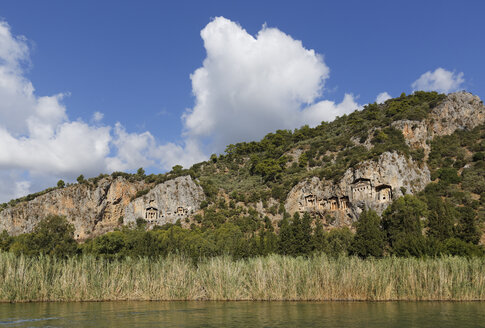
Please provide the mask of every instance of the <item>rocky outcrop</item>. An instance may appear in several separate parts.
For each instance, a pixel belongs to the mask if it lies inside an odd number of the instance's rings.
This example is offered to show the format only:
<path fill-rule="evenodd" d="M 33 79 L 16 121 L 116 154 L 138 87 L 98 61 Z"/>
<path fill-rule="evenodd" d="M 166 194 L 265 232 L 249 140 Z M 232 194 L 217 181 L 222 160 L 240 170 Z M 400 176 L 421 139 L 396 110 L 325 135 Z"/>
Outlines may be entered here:
<path fill-rule="evenodd" d="M 15 206 L 4 209 L 0 214 L 0 231 L 6 230 L 13 235 L 31 232 L 37 224 L 48 215 L 64 215 L 75 228 L 74 238 L 81 240 L 111 231 L 123 224 L 128 225 L 135 223 L 138 217 L 143 218 L 148 217 L 146 213 L 149 208 L 161 209 L 165 216 L 157 221 L 147 219 L 149 224 L 163 224 L 167 222 L 174 222 L 179 218 L 188 216 L 200 209 L 200 203 L 204 198 L 202 188 L 194 183 L 190 176 L 182 176 L 154 186 L 141 181 L 130 182 L 122 177 L 113 178 L 109 177 L 101 180 L 95 186 L 91 184 L 76 184 L 60 189 L 53 190 L 30 201 L 20 203 Z M 144 196 L 136 198 L 137 193 L 149 189 L 150 189 Z M 180 206 L 184 215 L 177 211 Z"/>
<path fill-rule="evenodd" d="M 485 123 L 485 107 L 479 97 L 467 92 L 461 91 L 462 92 L 451 93 L 439 105 L 432 109 L 427 119 L 423 121 L 418 121 L 402 120 L 393 122 L 392 126 L 402 131 L 406 142 L 410 147 L 415 149 L 422 148 L 424 151 L 426 160 L 430 150 L 429 141 L 438 136 L 450 135 L 457 130 L 469 130 L 481 124 Z"/>
<path fill-rule="evenodd" d="M 371 208 L 380 213 L 389 205 L 392 200 L 401 196 L 405 193 L 415 193 L 421 191 L 430 181 L 430 173 L 426 165 L 422 166 L 403 155 L 388 152 L 381 155 L 377 161 L 369 160 L 347 170 L 340 181 L 335 184 L 331 181 L 321 180 L 317 177 L 301 182 L 294 187 L 288 195 L 285 205 L 285 210 L 291 214 L 298 212 L 310 212 L 325 218 L 327 224 L 335 226 L 344 226 L 349 225 L 356 220 L 364 208 Z"/>
<path fill-rule="evenodd" d="M 432 137 L 437 136 L 449 135 L 458 130 L 472 129 L 477 126 L 485 122 L 485 107 L 479 97 L 470 93 L 463 91 L 460 92 L 452 93 L 447 96 L 447 99 L 431 111 L 430 117 L 428 120 Z"/>
<path fill-rule="evenodd" d="M 401 130 L 407 145 L 414 149 L 423 149 L 427 159 L 427 157 L 430 151 L 430 146 L 427 141 L 433 138 L 432 137 L 431 130 L 428 129 L 428 122 L 424 121 L 399 120 L 392 123 L 391 125 L 395 128 Z"/>
<path fill-rule="evenodd" d="M 175 223 L 178 219 L 187 218 L 200 209 L 200 204 L 205 198 L 203 189 L 192 180 L 190 176 L 183 176 L 158 185 L 153 188 L 145 195 L 134 200 L 125 208 L 124 215 L 124 224 L 135 223 L 137 218 L 141 218 L 145 220 L 150 224 L 162 225 L 168 223 Z"/>

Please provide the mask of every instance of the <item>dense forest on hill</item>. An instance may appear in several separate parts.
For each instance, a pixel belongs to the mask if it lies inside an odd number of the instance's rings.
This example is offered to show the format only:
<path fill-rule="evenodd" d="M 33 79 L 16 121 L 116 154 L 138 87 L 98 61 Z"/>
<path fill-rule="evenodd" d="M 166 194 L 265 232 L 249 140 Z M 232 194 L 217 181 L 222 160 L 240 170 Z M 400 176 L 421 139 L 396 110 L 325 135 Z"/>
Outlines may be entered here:
<path fill-rule="evenodd" d="M 191 220 L 169 224 L 146 231 L 144 220 L 140 219 L 135 226 L 122 228 L 77 245 L 73 238 L 73 229 L 63 217 L 50 216 L 31 233 L 13 237 L 4 232 L 0 236 L 0 250 L 29 255 L 47 254 L 59 256 L 69 256 L 82 253 L 111 258 L 167 255 L 173 253 L 185 254 L 195 260 L 204 257 L 228 254 L 236 258 L 244 258 L 275 253 L 296 256 L 323 252 L 333 256 L 348 254 L 364 257 L 405 256 L 434 256 L 445 255 L 484 256 L 484 250 L 480 243 L 485 212 L 485 126 L 481 125 L 472 130 L 457 131 L 451 135 L 434 138 L 429 145 L 431 150 L 426 162 L 431 172 L 431 182 L 420 194 L 404 196 L 395 200 L 381 216 L 372 210 L 364 211 L 353 227 L 326 230 L 318 218 L 307 213 L 291 215 L 286 212 L 283 204 L 291 188 L 304 179 L 315 176 L 328 181 L 338 181 L 346 170 L 365 160 L 376 160 L 382 154 L 389 151 L 398 152 L 419 163 L 425 164 L 424 149 L 412 149 L 406 144 L 402 131 L 392 127 L 392 122 L 400 120 L 422 121 L 447 96 L 433 92 L 416 92 L 411 95 L 403 94 L 382 104 L 368 104 L 363 110 L 339 117 L 329 123 L 325 122 L 314 128 L 304 126 L 293 131 L 281 130 L 268 134 L 258 142 L 245 142 L 227 146 L 224 154 L 211 156 L 210 160 L 196 164 L 187 170 L 177 165 L 169 173 L 145 175 L 143 168 L 135 174 L 116 172 L 110 176 L 122 176 L 129 180 L 143 180 L 151 186 L 184 175 L 191 175 L 203 188 L 207 198 L 201 206 L 203 211 Z M 37 193 L 2 205 L 0 209 L 33 199 L 43 193 Z M 282 216 L 277 224 L 257 210 L 259 203 L 268 214 Z M 78 183 L 96 185 L 105 175 L 90 179 L 78 178 Z M 135 197 L 141 197 L 147 190 L 139 192 Z M 65 188 L 61 180 L 56 188 Z"/>

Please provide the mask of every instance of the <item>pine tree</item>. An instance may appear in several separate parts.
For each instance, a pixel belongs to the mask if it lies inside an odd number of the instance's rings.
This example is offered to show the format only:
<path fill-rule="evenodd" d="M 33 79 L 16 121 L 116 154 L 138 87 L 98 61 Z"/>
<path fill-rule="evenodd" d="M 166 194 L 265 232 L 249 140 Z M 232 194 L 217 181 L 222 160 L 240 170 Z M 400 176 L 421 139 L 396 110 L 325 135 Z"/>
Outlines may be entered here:
<path fill-rule="evenodd" d="M 428 216 L 428 227 L 427 236 L 443 241 L 449 238 L 453 237 L 453 227 L 456 215 L 457 215 L 456 211 L 452 205 L 444 202 L 441 198 L 435 197 L 429 197 L 428 200 L 429 215 Z"/>
<path fill-rule="evenodd" d="M 303 216 L 303 218 L 301 224 L 301 234 L 300 238 L 302 238 L 298 241 L 299 247 L 299 253 L 302 255 L 308 255 L 312 250 L 312 230 L 311 226 L 312 220 L 311 216 L 306 212 Z"/>
<path fill-rule="evenodd" d="M 280 230 L 279 235 L 278 250 L 280 254 L 286 255 L 290 255 L 292 254 L 292 250 L 293 238 L 292 228 L 287 217 L 284 217 L 281 222 Z"/>
<path fill-rule="evenodd" d="M 319 221 L 317 221 L 315 227 L 312 237 L 312 250 L 316 252 L 322 252 L 326 250 L 327 248 L 327 243 L 325 231 L 324 231 L 322 223 Z"/>
<path fill-rule="evenodd" d="M 359 256 L 365 258 L 369 256 L 378 257 L 382 257 L 384 252 L 385 240 L 385 235 L 381 227 L 381 222 L 380 218 L 376 212 L 372 210 L 366 211 L 366 210 L 362 212 L 356 225 L 356 233 L 352 242 L 351 249 L 351 253 Z"/>
<path fill-rule="evenodd" d="M 291 255 L 295 256 L 300 255 L 302 255 L 302 251 L 304 247 L 304 233 L 302 223 L 302 221 L 298 212 L 296 212 L 293 217 L 293 220 L 291 224 L 292 237 L 291 244 Z"/>
<path fill-rule="evenodd" d="M 421 219 L 428 216 L 427 204 L 412 195 L 406 195 L 394 201 L 383 213 L 383 219 L 382 223 L 393 253 L 400 256 L 423 256 L 426 252 L 426 242 L 422 233 L 422 228 Z"/>
<path fill-rule="evenodd" d="M 460 217 L 459 222 L 457 228 L 457 234 L 456 232 L 457 237 L 466 242 L 474 244 L 478 244 L 480 240 L 481 233 L 478 227 L 477 221 L 475 217 L 475 212 L 472 208 L 468 207 L 460 208 Z"/>

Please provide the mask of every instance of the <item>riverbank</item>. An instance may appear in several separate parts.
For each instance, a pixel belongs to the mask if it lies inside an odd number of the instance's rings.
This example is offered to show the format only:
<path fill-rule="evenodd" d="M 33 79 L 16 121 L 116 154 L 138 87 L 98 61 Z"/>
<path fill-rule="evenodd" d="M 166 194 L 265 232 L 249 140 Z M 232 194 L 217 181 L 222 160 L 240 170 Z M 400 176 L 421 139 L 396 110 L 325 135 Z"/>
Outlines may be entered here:
<path fill-rule="evenodd" d="M 296 301 L 353 300 L 357 301 L 418 300 L 485 300 L 485 258 L 473 258 L 448 257 L 432 259 L 392 258 L 366 260 L 350 257 L 332 258 L 322 255 L 306 259 L 275 255 L 235 261 L 228 257 L 209 258 L 194 265 L 192 261 L 179 256 L 154 259 L 143 258 L 118 261 L 109 261 L 88 256 L 76 257 L 64 260 L 46 257 L 32 258 L 5 253 L 0 253 L 0 302 L 55 301 L 163 300 L 281 300 Z"/>

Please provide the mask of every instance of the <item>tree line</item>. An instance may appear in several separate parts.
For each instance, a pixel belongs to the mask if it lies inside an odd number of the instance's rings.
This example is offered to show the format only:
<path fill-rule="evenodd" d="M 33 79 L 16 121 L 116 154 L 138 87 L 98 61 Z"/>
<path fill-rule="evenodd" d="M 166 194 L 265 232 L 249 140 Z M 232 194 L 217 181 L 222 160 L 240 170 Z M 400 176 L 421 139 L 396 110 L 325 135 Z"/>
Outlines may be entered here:
<path fill-rule="evenodd" d="M 62 216 L 50 216 L 39 223 L 33 232 L 13 237 L 4 232 L 0 236 L 0 250 L 33 256 L 42 254 L 60 257 L 68 257 L 80 254 L 89 254 L 112 259 L 121 259 L 127 257 L 157 257 L 172 254 L 182 254 L 196 260 L 202 258 L 223 255 L 229 255 L 237 259 L 274 254 L 297 256 L 309 256 L 316 253 L 325 253 L 331 256 L 354 255 L 363 258 L 371 257 L 378 258 L 389 256 L 410 257 L 424 257 L 446 255 L 473 256 L 484 256 L 484 248 L 479 244 L 481 232 L 477 224 L 473 210 L 465 208 L 458 209 L 439 198 L 431 198 L 427 203 L 415 196 L 405 195 L 395 201 L 385 210 L 381 218 L 374 210 L 366 210 L 362 212 L 353 232 L 348 228 L 337 228 L 326 232 L 320 219 L 312 218 L 307 212 L 302 215 L 295 213 L 291 218 L 287 213 L 279 223 L 276 231 L 271 222 L 267 217 L 262 221 L 259 229 L 246 229 L 240 222 L 229 220 L 207 227 L 192 225 L 191 229 L 183 229 L 180 223 L 159 226 L 147 231 L 144 220 L 139 220 L 136 227 L 126 227 L 88 240 L 79 244 L 73 239 L 74 227 Z"/>

